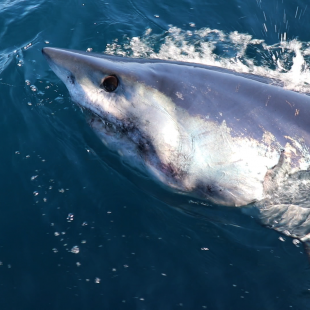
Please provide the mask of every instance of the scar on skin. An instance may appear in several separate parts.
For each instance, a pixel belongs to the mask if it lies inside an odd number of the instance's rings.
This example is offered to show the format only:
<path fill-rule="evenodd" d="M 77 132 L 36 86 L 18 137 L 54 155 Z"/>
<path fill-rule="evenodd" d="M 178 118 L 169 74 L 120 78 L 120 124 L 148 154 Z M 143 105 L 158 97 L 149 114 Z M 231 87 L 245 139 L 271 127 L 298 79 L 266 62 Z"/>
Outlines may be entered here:
<path fill-rule="evenodd" d="M 286 143 L 285 148 L 284 150 L 286 155 L 290 157 L 291 157 L 292 153 L 294 153 L 294 155 L 297 155 L 297 151 L 296 148 L 293 147 L 290 143 Z"/>
<path fill-rule="evenodd" d="M 288 101 L 286 99 L 286 103 L 287 103 L 291 106 L 289 107 L 293 107 L 294 104 L 292 104 Z"/>
<path fill-rule="evenodd" d="M 183 96 L 180 92 L 176 92 L 176 95 L 179 99 L 184 100 Z"/>
<path fill-rule="evenodd" d="M 271 97 L 270 94 L 268 97 L 265 105 L 267 106 Z"/>
<path fill-rule="evenodd" d="M 293 147 L 290 143 L 286 143 L 285 147 L 285 151 L 292 153 L 292 152 L 296 155 L 297 155 L 297 151 L 295 147 Z M 294 139 L 292 137 L 288 136 L 283 136 L 287 139 L 289 140 L 294 144 L 292 145 L 296 145 L 296 143 Z"/>
<path fill-rule="evenodd" d="M 299 115 L 299 111 L 301 110 L 296 109 L 295 112 L 295 116 Z"/>

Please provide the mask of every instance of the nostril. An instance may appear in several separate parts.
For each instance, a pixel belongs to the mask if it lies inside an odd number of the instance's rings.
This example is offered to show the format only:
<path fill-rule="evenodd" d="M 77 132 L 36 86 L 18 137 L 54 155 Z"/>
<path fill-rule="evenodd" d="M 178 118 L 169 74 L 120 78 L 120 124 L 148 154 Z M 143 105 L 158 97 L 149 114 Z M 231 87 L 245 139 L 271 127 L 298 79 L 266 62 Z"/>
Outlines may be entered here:
<path fill-rule="evenodd" d="M 75 77 L 71 74 L 67 76 L 69 82 L 74 85 L 75 83 Z"/>

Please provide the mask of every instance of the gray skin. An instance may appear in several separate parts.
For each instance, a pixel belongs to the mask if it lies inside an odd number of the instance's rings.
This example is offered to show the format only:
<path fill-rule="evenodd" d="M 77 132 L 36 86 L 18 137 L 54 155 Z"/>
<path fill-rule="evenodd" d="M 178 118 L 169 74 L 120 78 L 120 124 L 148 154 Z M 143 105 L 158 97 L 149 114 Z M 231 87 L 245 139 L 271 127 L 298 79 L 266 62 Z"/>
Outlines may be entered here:
<path fill-rule="evenodd" d="M 73 100 L 82 107 L 92 112 L 91 126 L 108 148 L 117 152 L 131 165 L 148 174 L 166 188 L 179 193 L 183 193 L 218 205 L 229 206 L 243 206 L 268 200 L 291 176 L 308 170 L 310 162 L 310 97 L 261 82 L 259 77 L 238 74 L 232 71 L 190 63 L 143 59 L 136 59 L 53 48 L 44 48 L 42 52 L 47 59 L 51 68 L 66 85 Z M 108 76 L 116 76 L 118 83 L 117 88 L 109 93 L 102 84 Z"/>

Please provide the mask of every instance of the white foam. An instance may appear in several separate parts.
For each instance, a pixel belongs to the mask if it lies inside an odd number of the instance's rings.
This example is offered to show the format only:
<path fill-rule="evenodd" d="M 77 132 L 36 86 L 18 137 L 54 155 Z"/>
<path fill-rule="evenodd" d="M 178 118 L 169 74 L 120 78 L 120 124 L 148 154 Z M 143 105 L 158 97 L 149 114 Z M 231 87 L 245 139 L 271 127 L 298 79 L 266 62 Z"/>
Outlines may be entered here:
<path fill-rule="evenodd" d="M 302 42 L 295 39 L 287 42 L 284 35 L 281 35 L 281 41 L 273 45 L 268 45 L 264 40 L 260 40 L 253 38 L 248 34 L 240 33 L 236 31 L 228 33 L 215 29 L 206 28 L 190 31 L 185 31 L 179 28 L 171 26 L 168 31 L 162 34 L 152 34 L 151 29 L 147 29 L 145 33 L 140 37 L 127 38 L 122 44 L 116 43 L 108 44 L 106 48 L 105 53 L 116 55 L 144 58 L 155 58 L 191 62 L 209 65 L 233 70 L 240 73 L 249 73 L 273 79 L 282 83 L 284 88 L 306 93 L 310 93 L 310 78 L 309 65 L 306 61 L 310 54 L 310 42 Z"/>

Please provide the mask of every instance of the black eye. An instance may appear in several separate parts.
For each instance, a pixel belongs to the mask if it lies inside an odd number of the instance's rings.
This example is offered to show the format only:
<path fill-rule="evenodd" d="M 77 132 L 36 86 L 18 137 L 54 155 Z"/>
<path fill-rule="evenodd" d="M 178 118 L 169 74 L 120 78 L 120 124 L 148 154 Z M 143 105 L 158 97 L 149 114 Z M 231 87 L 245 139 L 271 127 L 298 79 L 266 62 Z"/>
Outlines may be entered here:
<path fill-rule="evenodd" d="M 104 90 L 108 92 L 112 92 L 115 91 L 118 86 L 118 80 L 116 76 L 112 75 L 110 76 L 108 76 L 103 79 L 100 85 L 100 87 L 104 89 Z"/>

